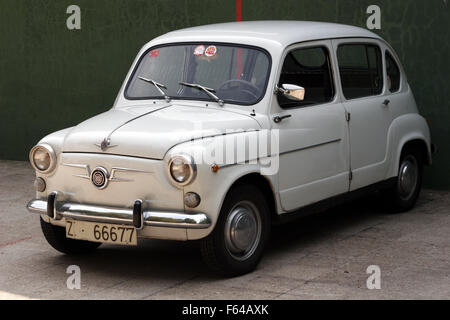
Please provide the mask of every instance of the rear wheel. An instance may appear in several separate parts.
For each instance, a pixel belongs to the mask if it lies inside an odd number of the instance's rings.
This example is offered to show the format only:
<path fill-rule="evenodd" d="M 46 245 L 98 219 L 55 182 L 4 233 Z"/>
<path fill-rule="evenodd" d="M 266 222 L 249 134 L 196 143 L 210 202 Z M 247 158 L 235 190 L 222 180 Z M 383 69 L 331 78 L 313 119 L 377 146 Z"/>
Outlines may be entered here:
<path fill-rule="evenodd" d="M 270 214 L 268 206 L 262 192 L 256 187 L 249 185 L 243 185 L 232 189 L 227 196 L 222 207 L 219 218 L 215 229 L 206 239 L 202 240 L 201 247 L 202 255 L 207 265 L 218 273 L 228 276 L 235 276 L 244 274 L 254 270 L 262 257 L 264 249 L 269 237 L 270 231 Z"/>
<path fill-rule="evenodd" d="M 78 240 L 67 238 L 66 235 L 65 228 L 53 225 L 44 221 L 41 216 L 40 221 L 42 231 L 48 243 L 55 249 L 63 253 L 68 254 L 78 254 L 87 253 L 92 251 L 99 247 L 102 243 L 91 242 L 82 240 Z"/>
<path fill-rule="evenodd" d="M 407 147 L 402 153 L 399 167 L 399 171 L 396 183 L 392 188 L 386 191 L 386 194 L 392 209 L 396 212 L 405 212 L 410 210 L 415 206 L 421 190 L 424 158 L 422 153 L 419 149 L 412 147 Z"/>

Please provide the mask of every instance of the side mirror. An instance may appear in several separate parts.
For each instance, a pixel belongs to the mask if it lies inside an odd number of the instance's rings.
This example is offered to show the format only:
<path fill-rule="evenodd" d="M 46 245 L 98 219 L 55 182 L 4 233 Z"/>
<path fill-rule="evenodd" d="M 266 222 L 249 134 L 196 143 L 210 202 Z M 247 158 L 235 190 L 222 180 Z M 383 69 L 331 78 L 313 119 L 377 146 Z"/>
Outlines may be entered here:
<path fill-rule="evenodd" d="M 302 87 L 296 85 L 290 84 L 282 84 L 281 87 L 277 87 L 277 91 L 282 93 L 284 96 L 290 100 L 295 101 L 303 101 L 305 96 L 305 89 Z"/>

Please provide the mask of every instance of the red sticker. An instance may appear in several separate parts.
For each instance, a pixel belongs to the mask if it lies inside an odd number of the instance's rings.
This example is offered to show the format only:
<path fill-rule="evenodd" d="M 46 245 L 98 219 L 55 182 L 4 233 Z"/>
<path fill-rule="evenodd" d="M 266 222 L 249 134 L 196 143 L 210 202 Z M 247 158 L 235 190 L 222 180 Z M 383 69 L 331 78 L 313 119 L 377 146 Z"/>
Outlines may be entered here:
<path fill-rule="evenodd" d="M 210 45 L 212 46 L 210 46 L 205 50 L 205 54 L 207 57 L 211 57 L 215 55 L 217 51 L 217 50 L 216 46 Z"/>
<path fill-rule="evenodd" d="M 150 57 L 157 57 L 159 54 L 159 50 L 152 50 L 150 53 Z"/>
<path fill-rule="evenodd" d="M 205 51 L 205 46 L 203 45 L 199 45 L 201 46 L 197 46 L 194 50 L 194 55 L 197 56 L 201 56 L 203 55 Z"/>

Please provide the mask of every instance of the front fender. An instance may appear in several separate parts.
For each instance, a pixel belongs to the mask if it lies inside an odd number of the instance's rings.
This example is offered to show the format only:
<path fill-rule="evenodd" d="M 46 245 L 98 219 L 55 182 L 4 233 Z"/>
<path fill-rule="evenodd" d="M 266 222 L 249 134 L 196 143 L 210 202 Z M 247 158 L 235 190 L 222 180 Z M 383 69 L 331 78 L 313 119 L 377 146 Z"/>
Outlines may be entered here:
<path fill-rule="evenodd" d="M 242 138 L 247 138 L 252 132 L 244 132 L 242 133 L 203 139 L 181 144 L 175 147 L 169 151 L 165 159 L 166 166 L 172 155 L 178 154 L 188 154 L 194 157 L 197 169 L 197 175 L 195 180 L 189 185 L 183 188 L 184 193 L 190 192 L 194 192 L 201 196 L 201 204 L 193 210 L 185 208 L 186 211 L 207 213 L 211 220 L 211 227 L 207 229 L 192 230 L 188 230 L 188 239 L 191 240 L 203 238 L 213 231 L 218 219 L 221 208 L 227 193 L 235 182 L 244 176 L 255 173 L 260 174 L 261 170 L 260 162 L 255 159 L 251 159 L 247 163 L 227 162 L 219 166 L 220 168 L 217 172 L 213 172 L 212 167 L 213 163 L 198 156 L 204 154 L 209 146 L 213 144 L 224 143 L 227 145 L 238 135 Z M 264 176 L 270 184 L 276 195 L 276 175 L 271 176 Z M 233 148 L 224 148 L 229 152 L 237 150 Z"/>

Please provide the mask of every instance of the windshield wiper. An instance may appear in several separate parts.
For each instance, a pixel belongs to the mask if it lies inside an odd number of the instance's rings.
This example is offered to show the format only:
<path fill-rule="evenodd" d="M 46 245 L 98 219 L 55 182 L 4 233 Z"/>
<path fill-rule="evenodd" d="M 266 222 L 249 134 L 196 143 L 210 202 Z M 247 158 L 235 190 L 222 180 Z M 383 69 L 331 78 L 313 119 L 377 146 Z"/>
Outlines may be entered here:
<path fill-rule="evenodd" d="M 139 76 L 138 78 L 141 80 L 151 84 L 154 85 L 161 94 L 165 98 L 166 102 L 170 102 L 171 98 L 167 95 L 166 94 L 162 89 L 167 89 L 167 87 L 166 86 L 155 81 L 151 79 L 146 78 Z"/>
<path fill-rule="evenodd" d="M 216 91 L 215 90 L 211 88 L 206 87 L 198 84 L 195 84 L 183 82 L 179 82 L 180 85 L 182 85 L 198 89 L 204 91 L 208 96 L 212 98 L 221 106 L 225 105 L 224 104 L 224 101 L 218 97 L 214 94 L 212 93 Z"/>

